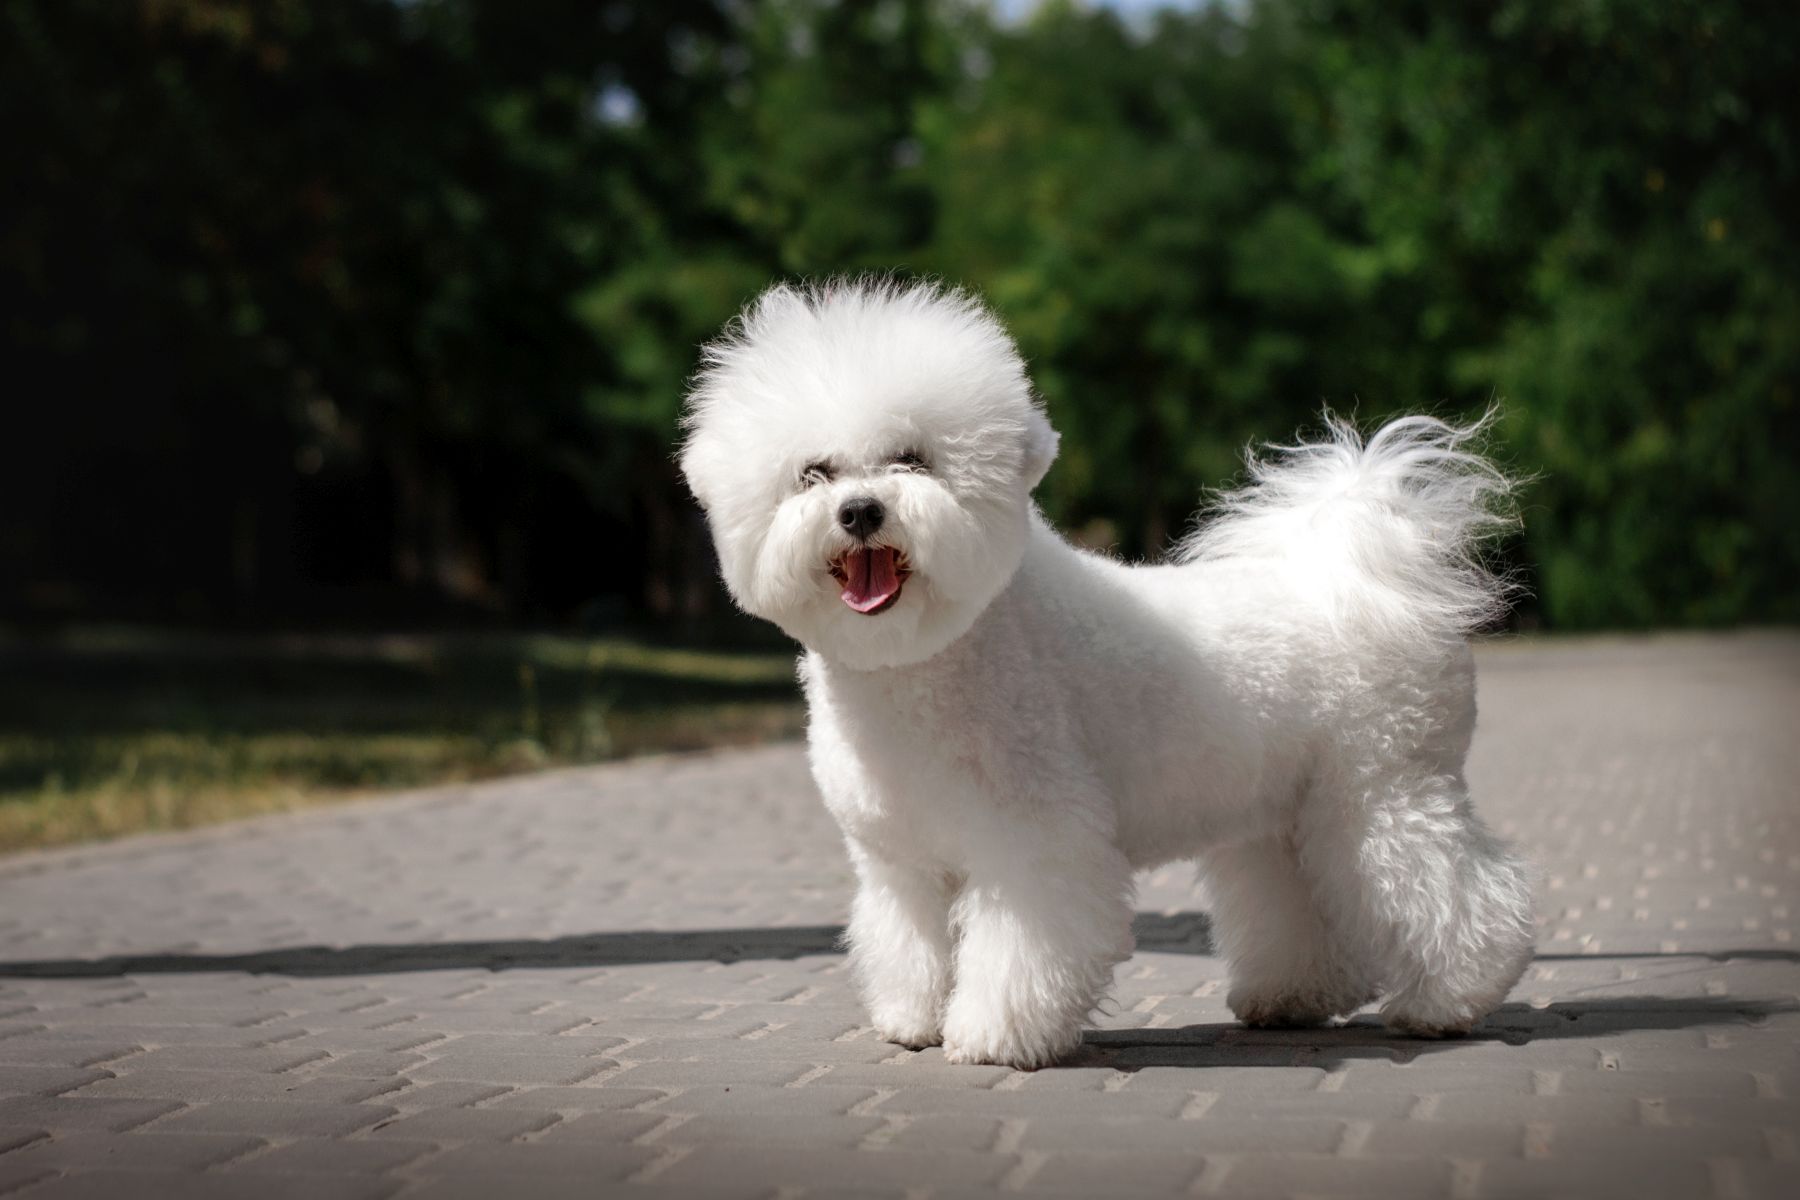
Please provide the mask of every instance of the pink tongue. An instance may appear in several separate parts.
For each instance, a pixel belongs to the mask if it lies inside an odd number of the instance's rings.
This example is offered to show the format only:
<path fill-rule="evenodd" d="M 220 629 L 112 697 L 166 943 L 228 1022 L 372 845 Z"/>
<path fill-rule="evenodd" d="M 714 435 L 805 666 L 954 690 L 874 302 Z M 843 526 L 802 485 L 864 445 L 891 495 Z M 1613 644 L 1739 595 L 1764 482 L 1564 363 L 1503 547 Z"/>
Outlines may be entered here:
<path fill-rule="evenodd" d="M 888 547 L 851 550 L 843 562 L 846 581 L 840 598 L 858 613 L 868 613 L 890 600 L 900 588 L 895 549 Z"/>

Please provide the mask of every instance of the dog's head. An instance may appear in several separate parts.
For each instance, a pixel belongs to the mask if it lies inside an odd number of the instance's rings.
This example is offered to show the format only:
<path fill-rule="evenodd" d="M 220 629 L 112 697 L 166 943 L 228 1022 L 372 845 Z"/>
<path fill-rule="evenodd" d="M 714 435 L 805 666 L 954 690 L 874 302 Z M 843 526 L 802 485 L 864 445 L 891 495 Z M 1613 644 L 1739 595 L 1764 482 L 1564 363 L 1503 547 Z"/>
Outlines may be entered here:
<path fill-rule="evenodd" d="M 934 286 L 836 281 L 805 288 L 776 286 L 754 301 L 722 337 L 709 345 L 688 401 L 681 466 L 691 489 L 707 512 L 727 587 L 744 610 L 776 623 L 804 645 L 849 667 L 872 668 L 923 661 L 962 635 L 1018 569 L 1028 536 L 1031 492 L 1055 457 L 1057 437 L 1033 398 L 1018 351 L 996 319 L 971 295 Z"/>

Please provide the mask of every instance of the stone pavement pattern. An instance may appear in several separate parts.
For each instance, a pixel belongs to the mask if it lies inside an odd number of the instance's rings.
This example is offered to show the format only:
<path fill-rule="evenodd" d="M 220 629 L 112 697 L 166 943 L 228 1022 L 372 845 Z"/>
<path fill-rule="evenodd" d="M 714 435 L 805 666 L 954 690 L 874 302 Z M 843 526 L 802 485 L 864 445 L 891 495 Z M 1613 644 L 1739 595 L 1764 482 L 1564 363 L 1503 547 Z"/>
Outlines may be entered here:
<path fill-rule="evenodd" d="M 1162 1196 L 1743 1197 L 1800 1196 L 1800 967 L 1792 934 L 1800 876 L 1800 636 L 1510 643 L 1481 651 L 1483 716 L 1470 778 L 1486 815 L 1543 864 L 1541 954 L 1507 1005 L 1467 1040 L 1429 1042 L 1388 1037 L 1365 1016 L 1340 1030 L 1253 1033 L 1231 1023 L 1222 964 L 1209 954 L 1202 893 L 1184 868 L 1142 879 L 1139 953 L 1118 970 L 1116 1001 L 1073 1065 L 1034 1073 L 956 1066 L 874 1040 L 832 945 L 851 887 L 842 852 L 794 746 L 608 766 L 0 862 L 0 1194 L 28 1197 L 780 1197 Z"/>

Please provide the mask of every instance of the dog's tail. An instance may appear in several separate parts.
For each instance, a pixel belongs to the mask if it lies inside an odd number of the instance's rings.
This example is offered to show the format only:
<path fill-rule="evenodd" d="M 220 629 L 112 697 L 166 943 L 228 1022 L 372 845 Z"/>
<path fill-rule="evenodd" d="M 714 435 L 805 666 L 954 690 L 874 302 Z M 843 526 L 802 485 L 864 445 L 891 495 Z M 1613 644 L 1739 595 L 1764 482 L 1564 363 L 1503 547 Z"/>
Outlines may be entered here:
<path fill-rule="evenodd" d="M 1178 561 L 1265 560 L 1278 567 L 1306 599 L 1319 603 L 1341 634 L 1390 644 L 1459 639 L 1502 616 L 1517 587 L 1488 569 L 1480 554 L 1487 539 L 1517 524 L 1510 502 L 1516 482 L 1469 446 L 1490 428 L 1498 412 L 1491 410 L 1475 423 L 1459 427 L 1431 417 L 1413 415 L 1392 421 L 1365 441 L 1349 422 L 1326 413 L 1327 439 L 1273 448 L 1274 458 L 1248 457 L 1249 485 L 1220 496 L 1209 518 L 1178 548 Z"/>

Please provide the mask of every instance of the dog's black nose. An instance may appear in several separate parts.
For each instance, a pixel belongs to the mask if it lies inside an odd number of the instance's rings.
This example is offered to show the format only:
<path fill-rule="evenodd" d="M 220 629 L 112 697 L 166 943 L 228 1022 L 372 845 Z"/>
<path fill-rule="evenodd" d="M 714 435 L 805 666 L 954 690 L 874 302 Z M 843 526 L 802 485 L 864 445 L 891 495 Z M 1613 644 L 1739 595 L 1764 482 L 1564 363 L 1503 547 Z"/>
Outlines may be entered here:
<path fill-rule="evenodd" d="M 885 510 L 878 501 L 870 497 L 856 497 L 844 503 L 838 513 L 838 520 L 843 529 L 856 538 L 866 539 L 879 530 L 885 517 Z"/>

